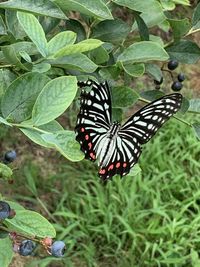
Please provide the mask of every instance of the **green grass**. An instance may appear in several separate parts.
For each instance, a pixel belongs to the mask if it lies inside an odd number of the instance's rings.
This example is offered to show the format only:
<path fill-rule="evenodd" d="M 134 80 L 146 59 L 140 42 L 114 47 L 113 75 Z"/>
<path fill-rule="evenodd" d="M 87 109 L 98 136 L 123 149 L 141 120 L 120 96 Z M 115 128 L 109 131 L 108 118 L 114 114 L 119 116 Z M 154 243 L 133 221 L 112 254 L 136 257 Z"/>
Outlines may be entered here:
<path fill-rule="evenodd" d="M 57 238 L 66 242 L 67 246 L 66 258 L 52 262 L 52 258 L 41 259 L 37 261 L 38 266 L 46 266 L 103 267 L 160 267 L 196 267 L 200 266 L 200 259 L 198 255 L 200 248 L 200 163 L 199 159 L 200 145 L 190 128 L 172 118 L 149 143 L 144 146 L 139 162 L 142 172 L 134 177 L 127 176 L 122 179 L 116 177 L 105 186 L 99 182 L 97 175 L 97 166 L 85 160 L 79 163 L 69 163 L 55 155 L 55 173 L 41 174 L 41 170 L 45 168 L 40 161 L 34 163 L 28 162 L 18 172 L 16 179 L 16 198 L 24 202 L 33 203 L 35 209 L 41 210 L 40 206 L 30 190 L 24 193 L 24 185 L 26 177 L 32 177 L 36 182 L 38 195 L 52 214 L 55 221 L 54 225 L 58 233 Z M 46 165 L 50 164 L 51 158 L 46 158 Z M 37 266 L 35 261 L 27 266 Z"/>

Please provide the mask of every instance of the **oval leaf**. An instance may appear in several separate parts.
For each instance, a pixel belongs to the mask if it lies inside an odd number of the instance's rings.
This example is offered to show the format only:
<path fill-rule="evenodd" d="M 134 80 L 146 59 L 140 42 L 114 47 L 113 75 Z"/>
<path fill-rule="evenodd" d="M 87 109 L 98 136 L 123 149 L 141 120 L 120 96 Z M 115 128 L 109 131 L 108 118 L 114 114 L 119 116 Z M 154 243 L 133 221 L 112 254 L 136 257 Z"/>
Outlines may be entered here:
<path fill-rule="evenodd" d="M 134 77 L 139 77 L 143 75 L 145 70 L 145 65 L 141 63 L 135 64 L 123 64 L 122 62 L 122 66 L 125 72 L 131 76 Z"/>
<path fill-rule="evenodd" d="M 46 84 L 46 85 L 41 92 L 38 97 L 33 108 L 32 116 L 32 120 L 35 126 L 37 126 L 45 124 L 53 120 L 63 113 L 68 107 L 72 102 L 75 97 L 77 90 L 77 81 L 75 77 L 71 76 L 66 76 L 68 77 L 60 77 L 53 80 Z"/>
<path fill-rule="evenodd" d="M 125 49 L 124 52 L 122 52 L 121 56 L 120 54 L 117 60 L 121 62 L 131 63 L 140 62 L 145 62 L 151 60 L 153 60 L 166 61 L 168 58 L 169 57 L 165 50 L 158 44 L 151 41 L 143 41 L 134 44 Z"/>
<path fill-rule="evenodd" d="M 10 266 L 10 264 L 12 260 L 12 258 L 14 254 L 12 246 L 12 242 L 9 237 L 1 239 L 0 240 L 0 255 L 1 263 L 1 267 L 6 267 Z"/>
<path fill-rule="evenodd" d="M 121 86 L 117 87 L 113 87 L 111 90 L 112 94 L 113 107 L 122 108 L 134 105 L 134 103 L 138 100 L 139 96 L 134 90 L 126 86 Z"/>

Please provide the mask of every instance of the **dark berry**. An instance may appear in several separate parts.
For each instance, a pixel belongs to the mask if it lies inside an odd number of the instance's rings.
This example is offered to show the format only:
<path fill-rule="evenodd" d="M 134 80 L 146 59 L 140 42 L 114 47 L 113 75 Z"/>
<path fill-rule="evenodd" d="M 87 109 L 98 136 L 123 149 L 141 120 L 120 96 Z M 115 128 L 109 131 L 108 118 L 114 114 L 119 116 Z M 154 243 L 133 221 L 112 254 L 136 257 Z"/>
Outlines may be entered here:
<path fill-rule="evenodd" d="M 3 219 L 5 219 L 9 217 L 11 209 L 9 204 L 3 201 L 0 201 L 0 220 Z"/>
<path fill-rule="evenodd" d="M 177 78 L 178 78 L 179 83 L 180 82 L 183 82 L 185 79 L 185 75 L 183 73 L 179 73 Z"/>
<path fill-rule="evenodd" d="M 163 82 L 163 78 L 162 76 L 160 80 L 154 80 L 154 84 L 157 85 L 161 85 Z"/>
<path fill-rule="evenodd" d="M 182 88 L 182 83 L 178 81 L 177 81 L 173 82 L 173 83 L 171 87 L 173 91 L 180 91 Z"/>
<path fill-rule="evenodd" d="M 59 257 L 63 257 L 66 249 L 65 243 L 62 241 L 56 241 L 52 244 L 51 248 L 51 252 L 52 256 Z"/>
<path fill-rule="evenodd" d="M 31 255 L 34 250 L 36 247 L 35 241 L 34 243 L 32 240 L 23 240 L 20 245 L 19 248 L 19 254 L 23 256 L 27 256 Z"/>
<path fill-rule="evenodd" d="M 16 159 L 17 155 L 15 151 L 13 150 L 11 151 L 9 151 L 5 153 L 3 162 L 6 164 L 8 164 L 12 162 Z"/>
<path fill-rule="evenodd" d="M 168 68 L 169 70 L 173 70 L 177 68 L 178 66 L 178 61 L 176 60 L 170 60 L 168 63 Z"/>

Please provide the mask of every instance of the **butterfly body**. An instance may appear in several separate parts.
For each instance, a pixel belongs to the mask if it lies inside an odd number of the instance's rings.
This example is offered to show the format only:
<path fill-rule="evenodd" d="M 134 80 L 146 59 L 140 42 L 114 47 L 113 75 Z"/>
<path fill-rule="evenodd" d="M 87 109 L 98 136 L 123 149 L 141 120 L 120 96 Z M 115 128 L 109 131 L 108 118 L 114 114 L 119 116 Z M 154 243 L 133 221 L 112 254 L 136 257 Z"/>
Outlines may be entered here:
<path fill-rule="evenodd" d="M 149 141 L 157 131 L 171 116 L 177 112 L 180 107 L 182 100 L 182 96 L 176 93 L 165 96 L 152 102 L 144 107 L 134 114 L 122 125 L 118 122 L 111 122 L 112 113 L 111 104 L 111 97 L 109 88 L 107 82 L 99 84 L 90 80 L 85 82 L 79 82 L 79 87 L 91 86 L 91 91 L 89 92 L 81 91 L 81 104 L 80 111 L 77 117 L 77 122 L 75 130 L 77 134 L 76 139 L 81 145 L 81 150 L 85 153 L 85 158 L 94 161 L 98 158 L 99 170 L 99 175 L 103 180 L 107 180 L 116 174 L 123 176 L 129 173 L 130 169 L 137 163 L 142 150 L 141 145 Z"/>

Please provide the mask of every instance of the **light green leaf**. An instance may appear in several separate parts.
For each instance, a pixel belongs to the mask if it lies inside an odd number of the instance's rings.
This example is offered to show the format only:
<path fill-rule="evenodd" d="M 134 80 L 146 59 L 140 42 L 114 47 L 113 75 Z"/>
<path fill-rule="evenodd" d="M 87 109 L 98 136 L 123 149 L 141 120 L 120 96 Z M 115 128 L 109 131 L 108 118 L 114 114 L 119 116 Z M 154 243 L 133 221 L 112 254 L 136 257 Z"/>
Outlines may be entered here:
<path fill-rule="evenodd" d="M 129 171 L 128 176 L 136 176 L 137 175 L 142 171 L 139 165 L 140 164 L 136 164 L 132 169 L 131 167 L 130 173 Z"/>
<path fill-rule="evenodd" d="M 0 163 L 0 178 L 7 179 L 8 179 L 12 176 L 13 172 L 12 172 L 11 168 L 10 168 L 6 165 L 2 163 Z"/>
<path fill-rule="evenodd" d="M 7 238 L 0 239 L 0 255 L 1 263 L 1 267 L 9 267 L 11 262 L 14 255 L 14 254 L 13 250 L 12 245 L 13 247 L 11 239 L 9 237 L 5 237 Z"/>
<path fill-rule="evenodd" d="M 2 99 L 1 110 L 4 117 L 15 122 L 20 122 L 29 119 L 31 115 L 33 106 L 39 93 L 47 82 L 50 80 L 47 76 L 37 73 L 27 73 L 23 75 L 22 75 L 12 83 L 10 85 L 7 89 Z"/>
<path fill-rule="evenodd" d="M 80 151 L 80 147 L 79 143 L 75 140 L 75 133 L 72 131 L 61 131 L 55 134 L 43 134 L 42 137 L 44 140 L 46 142 L 52 145 L 65 157 L 71 161 L 79 161 L 83 159 L 84 158 L 84 154 Z"/>
<path fill-rule="evenodd" d="M 145 71 L 145 65 L 141 63 L 135 64 L 123 64 L 122 62 L 122 66 L 125 72 L 131 76 L 134 77 L 139 77 L 143 75 Z"/>
<path fill-rule="evenodd" d="M 189 31 L 191 27 L 189 19 L 185 18 L 185 19 L 178 20 L 172 19 L 168 19 L 169 22 L 172 29 L 174 38 L 175 40 L 179 39 Z"/>
<path fill-rule="evenodd" d="M 57 4 L 63 11 L 68 11 L 70 10 L 77 11 L 84 14 L 89 16 L 93 16 L 102 19 L 111 19 L 113 18 L 111 12 L 105 3 L 101 0 L 69 0 L 65 1 L 61 0 L 53 0 L 53 2 Z"/>
<path fill-rule="evenodd" d="M 7 33 L 6 26 L 1 16 L 0 17 L 0 35 L 6 35 Z"/>
<path fill-rule="evenodd" d="M 48 53 L 49 55 L 54 54 L 59 50 L 63 48 L 68 45 L 73 44 L 75 44 L 74 43 L 76 39 L 76 33 L 75 33 L 71 31 L 64 31 L 59 33 L 51 39 L 48 43 Z"/>
<path fill-rule="evenodd" d="M 72 102 L 76 94 L 77 90 L 77 82 L 76 77 L 70 76 L 66 76 L 68 77 L 59 77 L 53 80 L 46 84 L 46 85 L 41 92 L 38 97 L 33 108 L 32 117 L 33 122 L 35 126 L 37 126 L 45 124 L 53 120 L 63 113 L 69 106 Z"/>
<path fill-rule="evenodd" d="M 93 50 L 89 53 L 90 58 L 97 64 L 99 65 L 104 63 L 108 61 L 109 59 L 109 55 L 106 49 L 102 46 L 100 47 L 99 47 Z"/>
<path fill-rule="evenodd" d="M 46 57 L 48 53 L 47 45 L 47 41 L 42 27 L 39 22 L 34 15 L 27 13 L 21 12 L 17 12 L 17 16 L 20 23 L 24 30 L 28 36 L 33 42 L 36 46 L 38 50 L 44 58 L 45 57 Z"/>
<path fill-rule="evenodd" d="M 92 73 L 96 70 L 98 66 L 85 55 L 80 53 L 77 54 L 75 54 L 62 57 L 46 61 L 48 62 L 52 65 L 55 66 L 71 70 L 77 70 L 88 73 Z"/>
<path fill-rule="evenodd" d="M 6 2 L 0 3 L 0 8 L 11 9 L 24 11 L 29 12 L 31 12 L 39 15 L 48 16 L 60 19 L 67 19 L 66 15 L 63 13 L 57 5 L 48 0 L 28 0 L 24 1 L 18 0 L 11 0 Z"/>
<path fill-rule="evenodd" d="M 16 52 L 14 48 L 14 46 L 10 45 L 8 46 L 2 46 L 2 49 L 1 47 L 4 56 L 9 64 L 17 65 L 16 66 L 20 69 L 28 71 L 26 70 L 28 70 L 20 61 L 20 57 Z"/>
<path fill-rule="evenodd" d="M 192 25 L 195 26 L 200 20 L 200 2 L 196 7 L 193 14 L 192 19 Z"/>
<path fill-rule="evenodd" d="M 145 63 L 146 71 L 146 72 L 152 76 L 156 81 L 160 81 L 163 76 L 162 72 L 159 66 L 155 64 L 153 64 L 147 63 L 146 65 Z"/>
<path fill-rule="evenodd" d="M 149 41 L 143 41 L 141 42 L 135 43 L 124 50 L 119 56 L 117 60 L 118 61 L 123 62 L 128 64 L 129 63 L 144 62 L 152 60 L 165 61 L 169 58 L 168 54 L 166 52 L 159 44 Z"/>
<path fill-rule="evenodd" d="M 35 72 L 44 73 L 50 70 L 51 69 L 51 65 L 48 63 L 43 62 L 38 64 L 33 65 L 32 72 Z"/>
<path fill-rule="evenodd" d="M 2 123 L 9 126 L 12 126 L 12 124 L 8 123 L 5 119 L 0 116 L 0 123 Z"/>
<path fill-rule="evenodd" d="M 7 88 L 14 79 L 16 79 L 17 76 L 12 72 L 9 69 L 3 68 L 1 69 L 0 70 L 0 101 L 1 103 L 1 99 L 5 92 Z"/>
<path fill-rule="evenodd" d="M 111 91 L 112 93 L 112 97 L 113 107 L 122 108 L 130 106 L 133 106 L 136 101 L 138 100 L 139 96 L 134 90 L 129 87 L 125 86 L 119 86 L 117 87 L 112 87 Z"/>
<path fill-rule="evenodd" d="M 53 226 L 49 223 L 47 219 L 40 215 L 40 214 L 33 211 L 27 210 L 18 210 L 16 213 L 15 217 L 11 219 L 5 219 L 5 223 L 10 231 L 15 231 L 22 234 L 26 234 L 31 236 L 34 237 L 42 238 L 49 237 L 53 238 L 56 236 L 56 232 Z"/>
<path fill-rule="evenodd" d="M 191 99 L 189 102 L 189 107 L 188 111 L 196 113 L 200 113 L 200 98 L 195 98 L 197 99 Z"/>
<path fill-rule="evenodd" d="M 26 34 L 19 22 L 17 18 L 17 11 L 8 9 L 6 10 L 5 11 L 5 17 L 8 29 L 8 31 L 12 33 L 16 40 L 23 39 L 26 35 Z"/>
<path fill-rule="evenodd" d="M 55 59 L 57 57 L 62 57 L 68 55 L 74 54 L 81 53 L 92 50 L 102 45 L 104 43 L 99 40 L 95 39 L 88 39 L 83 41 L 82 41 L 76 44 L 70 45 L 68 45 L 61 49 L 56 53 L 54 55 Z"/>

